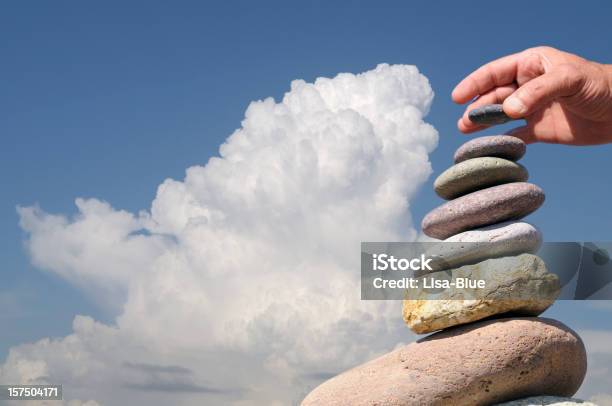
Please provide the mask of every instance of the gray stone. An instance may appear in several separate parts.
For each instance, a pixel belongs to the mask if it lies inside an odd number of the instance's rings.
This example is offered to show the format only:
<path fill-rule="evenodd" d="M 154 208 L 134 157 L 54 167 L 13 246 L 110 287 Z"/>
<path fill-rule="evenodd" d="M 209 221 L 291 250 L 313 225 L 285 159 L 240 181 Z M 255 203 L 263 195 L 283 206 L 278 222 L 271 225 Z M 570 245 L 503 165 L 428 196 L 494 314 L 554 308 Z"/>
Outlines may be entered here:
<path fill-rule="evenodd" d="M 440 406 L 470 406 L 489 405 L 514 399 L 545 394 L 560 396 L 572 396 L 580 386 L 586 373 L 586 355 L 584 345 L 578 335 L 560 322 L 543 318 L 507 318 L 505 319 L 484 321 L 449 329 L 409 344 L 339 375 L 325 382 L 311 392 L 302 402 L 302 406 L 406 406 L 417 405 Z"/>
<path fill-rule="evenodd" d="M 457 149 L 454 155 L 454 162 L 458 163 L 472 158 L 488 156 L 493 157 L 498 157 L 514 161 L 516 161 L 523 157 L 526 151 L 526 145 L 522 140 L 516 137 L 507 135 L 497 135 L 493 136 L 487 136 L 475 138 L 465 143 Z"/>
<path fill-rule="evenodd" d="M 573 398 L 562 397 L 552 396 L 535 396 L 533 397 L 525 398 L 502 403 L 497 404 L 496 406 L 598 406 L 591 402 Z"/>
<path fill-rule="evenodd" d="M 545 196 L 541 188 L 533 184 L 522 182 L 514 182 L 484 189 L 465 195 L 441 205 L 426 215 L 421 224 L 423 232 L 428 236 L 438 239 L 445 239 L 461 232 L 476 228 L 509 220 L 517 220 L 533 212 L 543 204 Z"/>
<path fill-rule="evenodd" d="M 488 259 L 516 255 L 524 253 L 536 253 L 541 245 L 542 241 L 542 233 L 534 226 L 525 222 L 505 222 L 490 226 L 463 232 L 448 238 L 441 243 L 432 243 L 432 247 L 427 251 L 426 256 L 432 259 L 430 266 L 433 271 L 438 271 L 469 264 L 473 264 Z"/>
<path fill-rule="evenodd" d="M 476 321 L 495 315 L 512 312 L 513 314 L 535 316 L 540 314 L 553 304 L 559 293 L 560 288 L 558 276 L 547 271 L 545 264 L 539 257 L 529 254 L 523 254 L 518 256 L 491 259 L 472 265 L 467 265 L 447 271 L 430 273 L 419 278 L 419 288 L 408 289 L 403 304 L 403 317 L 406 324 L 416 333 L 422 334 Z M 463 288 L 454 286 L 436 291 L 425 289 L 423 283 L 431 278 L 455 282 L 460 279 L 467 279 L 473 281 L 483 280 L 486 284 L 484 288 L 473 287 Z"/>
<path fill-rule="evenodd" d="M 503 124 L 507 122 L 514 120 L 504 112 L 501 104 L 492 104 L 476 108 L 468 112 L 468 117 L 470 121 L 476 124 L 487 125 L 494 125 Z"/>
<path fill-rule="evenodd" d="M 434 182 L 434 189 L 439 196 L 445 199 L 450 200 L 465 194 L 488 187 L 501 184 L 513 182 L 522 182 L 528 180 L 528 172 L 526 168 L 520 164 L 502 158 L 492 157 L 480 157 L 463 161 L 451 167 L 442 173 Z"/>

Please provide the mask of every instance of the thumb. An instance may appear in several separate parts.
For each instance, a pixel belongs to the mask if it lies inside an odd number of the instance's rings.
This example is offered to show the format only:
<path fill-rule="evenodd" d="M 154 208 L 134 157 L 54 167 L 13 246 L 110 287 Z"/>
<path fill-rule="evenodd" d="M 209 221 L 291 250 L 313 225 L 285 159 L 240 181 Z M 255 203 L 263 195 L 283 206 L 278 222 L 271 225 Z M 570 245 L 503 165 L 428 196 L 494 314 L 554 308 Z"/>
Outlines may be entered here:
<path fill-rule="evenodd" d="M 513 94 L 506 98 L 503 104 L 503 109 L 511 118 L 521 118 L 529 115 L 546 105 L 554 101 L 559 98 L 571 96 L 577 93 L 581 88 L 584 82 L 584 76 L 580 70 L 571 64 L 564 64 L 555 67 L 548 72 L 527 82 L 517 89 Z"/>
<path fill-rule="evenodd" d="M 504 133 L 504 135 L 508 135 L 516 137 L 522 139 L 526 144 L 530 144 L 538 141 L 535 135 L 532 127 L 528 125 L 524 126 L 518 127 Z"/>

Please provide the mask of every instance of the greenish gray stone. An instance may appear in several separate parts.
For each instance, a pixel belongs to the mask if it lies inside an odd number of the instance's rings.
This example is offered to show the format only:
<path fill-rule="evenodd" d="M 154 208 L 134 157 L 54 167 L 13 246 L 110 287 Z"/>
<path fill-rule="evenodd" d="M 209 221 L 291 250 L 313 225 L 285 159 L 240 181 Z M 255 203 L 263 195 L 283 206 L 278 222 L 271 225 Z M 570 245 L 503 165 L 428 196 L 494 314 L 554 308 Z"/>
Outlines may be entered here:
<path fill-rule="evenodd" d="M 466 160 L 454 165 L 442 173 L 434 182 L 434 189 L 439 196 L 445 199 L 450 200 L 463 195 L 474 191 L 501 184 L 513 182 L 522 182 L 528 180 L 528 170 L 523 166 L 515 162 L 501 158 L 495 157 L 479 157 Z"/>

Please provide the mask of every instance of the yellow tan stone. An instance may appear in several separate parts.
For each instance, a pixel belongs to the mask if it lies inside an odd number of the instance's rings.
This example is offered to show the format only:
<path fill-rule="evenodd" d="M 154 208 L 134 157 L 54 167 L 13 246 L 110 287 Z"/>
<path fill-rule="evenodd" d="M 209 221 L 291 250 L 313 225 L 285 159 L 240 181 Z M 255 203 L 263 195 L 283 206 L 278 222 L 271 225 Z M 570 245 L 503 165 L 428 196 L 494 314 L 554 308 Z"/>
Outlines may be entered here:
<path fill-rule="evenodd" d="M 523 254 L 518 256 L 492 259 L 450 270 L 428 274 L 421 277 L 418 289 L 408 289 L 403 305 L 403 319 L 411 330 L 420 334 L 426 333 L 476 321 L 495 315 L 511 312 L 518 315 L 533 316 L 539 315 L 551 305 L 559 294 L 560 287 L 558 277 L 548 271 L 542 259 L 532 254 Z M 451 287 L 434 293 L 431 289 L 425 289 L 423 283 L 426 277 L 440 280 L 449 276 L 453 282 L 461 278 L 473 281 L 484 280 L 486 284 L 485 288 L 461 288 Z"/>

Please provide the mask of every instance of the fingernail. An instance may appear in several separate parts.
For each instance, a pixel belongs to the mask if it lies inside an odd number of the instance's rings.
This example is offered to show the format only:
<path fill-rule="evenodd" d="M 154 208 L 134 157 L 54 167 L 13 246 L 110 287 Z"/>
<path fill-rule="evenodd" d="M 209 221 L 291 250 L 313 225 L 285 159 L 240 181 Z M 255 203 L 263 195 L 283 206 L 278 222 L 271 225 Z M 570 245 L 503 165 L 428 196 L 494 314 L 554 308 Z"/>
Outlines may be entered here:
<path fill-rule="evenodd" d="M 526 107 L 523 103 L 519 98 L 515 96 L 512 96 L 505 100 L 504 105 L 506 107 L 510 110 L 509 112 L 516 114 L 522 114 L 526 112 Z"/>

